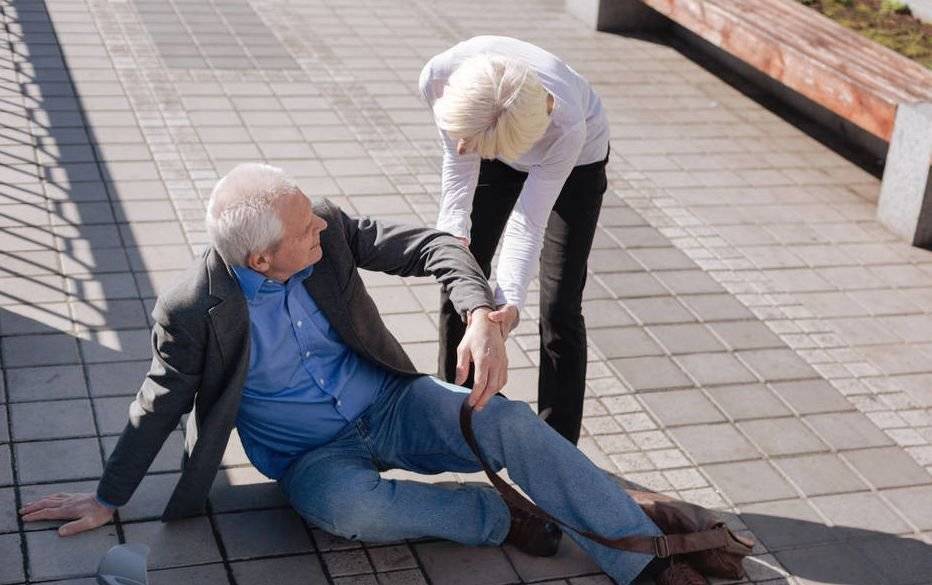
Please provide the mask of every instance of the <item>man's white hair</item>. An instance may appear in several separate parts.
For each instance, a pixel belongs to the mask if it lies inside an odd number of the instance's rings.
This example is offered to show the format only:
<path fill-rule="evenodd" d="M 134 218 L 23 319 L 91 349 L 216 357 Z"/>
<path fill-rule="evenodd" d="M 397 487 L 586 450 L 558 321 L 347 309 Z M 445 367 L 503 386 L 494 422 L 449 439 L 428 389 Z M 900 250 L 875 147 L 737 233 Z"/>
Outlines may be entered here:
<path fill-rule="evenodd" d="M 550 122 L 547 98 L 548 94 L 536 73 L 523 61 L 505 56 L 478 55 L 465 60 L 449 78 L 443 94 L 434 104 L 434 113 L 438 126 L 455 139 L 464 141 L 467 151 L 477 151 L 482 158 L 490 159 L 499 157 L 509 160 L 515 160 L 528 151 L 544 134 Z"/>
<path fill-rule="evenodd" d="M 283 235 L 283 224 L 274 204 L 279 198 L 301 191 L 295 181 L 285 174 L 282 169 L 265 164 L 247 163 L 238 165 L 218 181 L 211 194 L 205 220 L 209 241 L 229 266 L 245 266 L 250 253 L 270 251 L 280 242 Z"/>

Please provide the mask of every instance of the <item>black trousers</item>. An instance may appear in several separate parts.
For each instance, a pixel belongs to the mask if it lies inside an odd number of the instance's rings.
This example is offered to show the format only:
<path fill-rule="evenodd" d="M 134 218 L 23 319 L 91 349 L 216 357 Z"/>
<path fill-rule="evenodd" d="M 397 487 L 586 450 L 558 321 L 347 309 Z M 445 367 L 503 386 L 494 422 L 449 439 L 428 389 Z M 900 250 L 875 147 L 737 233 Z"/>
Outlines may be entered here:
<path fill-rule="evenodd" d="M 582 297 L 587 275 L 587 263 L 607 182 L 605 169 L 606 161 L 575 167 L 567 179 L 548 220 L 540 262 L 540 365 L 538 391 L 539 412 L 549 409 L 548 423 L 574 445 L 579 439 L 583 408 L 587 360 L 586 330 L 582 310 Z M 483 160 L 471 214 L 470 249 L 487 277 L 490 276 L 492 259 L 508 218 L 516 202 L 527 175 L 496 160 Z M 465 332 L 465 326 L 446 294 L 441 293 L 439 376 L 451 383 L 455 377 L 456 349 Z"/>

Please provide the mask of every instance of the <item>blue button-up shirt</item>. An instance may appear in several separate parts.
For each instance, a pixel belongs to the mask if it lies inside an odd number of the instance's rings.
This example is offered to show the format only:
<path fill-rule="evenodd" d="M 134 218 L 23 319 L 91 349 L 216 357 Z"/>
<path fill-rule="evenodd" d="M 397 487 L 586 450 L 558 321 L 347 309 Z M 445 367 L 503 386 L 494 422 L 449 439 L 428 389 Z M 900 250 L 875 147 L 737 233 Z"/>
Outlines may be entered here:
<path fill-rule="evenodd" d="M 358 355 L 342 341 L 302 284 L 312 272 L 313 265 L 293 276 L 285 283 L 276 282 L 246 267 L 233 267 L 234 274 L 247 300 L 251 340 L 250 362 L 236 423 L 246 454 L 256 468 L 270 478 L 279 479 L 298 456 L 329 441 L 373 403 L 388 383 L 390 373 Z"/>

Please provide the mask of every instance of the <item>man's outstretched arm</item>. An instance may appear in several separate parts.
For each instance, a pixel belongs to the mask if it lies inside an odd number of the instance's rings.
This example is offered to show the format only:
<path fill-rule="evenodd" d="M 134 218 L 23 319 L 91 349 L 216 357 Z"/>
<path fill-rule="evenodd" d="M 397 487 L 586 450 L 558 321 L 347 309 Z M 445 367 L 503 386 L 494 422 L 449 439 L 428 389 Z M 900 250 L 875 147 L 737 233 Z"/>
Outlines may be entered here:
<path fill-rule="evenodd" d="M 68 536 L 104 525 L 112 519 L 115 509 L 128 501 L 170 433 L 176 428 L 182 414 L 191 410 L 200 377 L 202 344 L 185 329 L 174 325 L 158 305 L 155 310 L 156 324 L 152 332 L 153 360 L 145 381 L 129 409 L 129 421 L 108 461 L 96 493 L 58 493 L 24 505 L 19 511 L 24 521 L 57 520 L 69 521 L 59 528 L 60 536 Z"/>
<path fill-rule="evenodd" d="M 457 383 L 462 383 L 467 378 L 470 362 L 475 365 L 474 385 L 470 400 L 480 408 L 503 387 L 507 379 L 507 356 L 501 327 L 487 318 L 488 313 L 495 308 L 494 297 L 487 279 L 472 255 L 459 239 L 445 232 L 433 229 L 382 221 L 369 218 L 352 218 L 340 211 L 341 226 L 357 265 L 361 268 L 403 276 L 433 276 L 449 294 L 450 300 L 469 325 L 458 348 Z"/>

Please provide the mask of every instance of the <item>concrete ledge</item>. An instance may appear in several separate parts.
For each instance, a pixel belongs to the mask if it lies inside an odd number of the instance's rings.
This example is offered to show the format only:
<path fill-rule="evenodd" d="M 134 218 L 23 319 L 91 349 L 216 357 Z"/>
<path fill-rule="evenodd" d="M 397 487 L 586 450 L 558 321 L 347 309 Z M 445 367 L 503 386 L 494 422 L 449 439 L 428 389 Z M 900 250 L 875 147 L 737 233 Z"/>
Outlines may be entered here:
<path fill-rule="evenodd" d="M 886 163 L 880 197 L 878 203 L 878 219 L 889 229 L 918 247 L 932 250 L 932 178 L 929 173 L 932 160 L 932 104 L 921 104 L 903 104 L 899 106 Z"/>
<path fill-rule="evenodd" d="M 585 23 L 591 28 L 599 31 L 610 32 L 655 32 L 667 29 L 670 21 L 638 0 L 565 0 L 565 8 L 567 12 Z"/>

